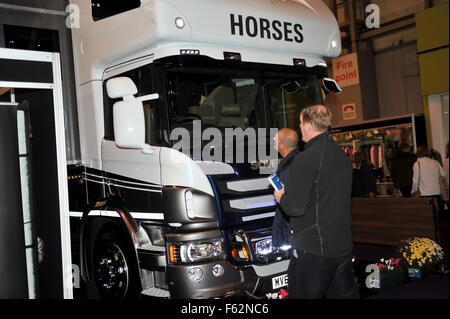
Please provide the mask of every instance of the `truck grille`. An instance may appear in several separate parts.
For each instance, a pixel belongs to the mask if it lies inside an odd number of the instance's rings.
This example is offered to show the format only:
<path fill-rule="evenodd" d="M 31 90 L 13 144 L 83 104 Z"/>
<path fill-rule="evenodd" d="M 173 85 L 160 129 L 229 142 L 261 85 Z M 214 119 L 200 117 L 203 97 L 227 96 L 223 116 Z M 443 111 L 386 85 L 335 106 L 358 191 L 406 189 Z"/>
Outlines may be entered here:
<path fill-rule="evenodd" d="M 211 177 L 217 190 L 216 195 L 220 213 L 220 227 L 224 233 L 224 237 L 227 242 L 227 255 L 229 260 L 236 265 L 266 264 L 288 258 L 288 251 L 282 251 L 271 249 L 271 238 L 272 240 L 271 228 L 277 205 L 273 195 L 273 189 L 265 176 L 256 178 L 246 179 L 240 179 L 237 175 L 231 177 L 229 175 L 221 177 Z"/>

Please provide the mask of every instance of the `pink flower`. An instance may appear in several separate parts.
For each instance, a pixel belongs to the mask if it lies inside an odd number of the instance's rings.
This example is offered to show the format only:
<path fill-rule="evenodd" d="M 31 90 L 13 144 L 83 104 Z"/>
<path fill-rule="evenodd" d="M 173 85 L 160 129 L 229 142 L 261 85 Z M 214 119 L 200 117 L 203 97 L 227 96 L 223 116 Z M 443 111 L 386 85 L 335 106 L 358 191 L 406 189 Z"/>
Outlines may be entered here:
<path fill-rule="evenodd" d="M 279 293 L 282 297 L 282 299 L 286 298 L 288 296 L 288 292 L 286 290 L 282 289 L 279 291 Z"/>

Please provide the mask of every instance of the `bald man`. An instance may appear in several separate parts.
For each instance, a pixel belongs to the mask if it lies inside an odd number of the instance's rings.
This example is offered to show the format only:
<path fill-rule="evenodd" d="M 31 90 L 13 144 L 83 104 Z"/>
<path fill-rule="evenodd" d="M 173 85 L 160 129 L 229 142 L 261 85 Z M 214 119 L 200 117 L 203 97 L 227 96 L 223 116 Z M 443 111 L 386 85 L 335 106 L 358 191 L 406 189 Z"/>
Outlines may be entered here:
<path fill-rule="evenodd" d="M 277 132 L 273 139 L 275 143 L 274 149 L 275 148 L 283 158 L 276 172 L 277 176 L 284 185 L 289 174 L 289 168 L 292 161 L 299 152 L 298 149 L 298 143 L 299 139 L 298 134 L 294 130 L 287 128 L 283 128 Z M 276 211 L 272 227 L 272 243 L 275 248 L 283 250 L 290 248 L 289 241 L 290 230 L 289 223 L 289 218 L 279 206 Z"/>

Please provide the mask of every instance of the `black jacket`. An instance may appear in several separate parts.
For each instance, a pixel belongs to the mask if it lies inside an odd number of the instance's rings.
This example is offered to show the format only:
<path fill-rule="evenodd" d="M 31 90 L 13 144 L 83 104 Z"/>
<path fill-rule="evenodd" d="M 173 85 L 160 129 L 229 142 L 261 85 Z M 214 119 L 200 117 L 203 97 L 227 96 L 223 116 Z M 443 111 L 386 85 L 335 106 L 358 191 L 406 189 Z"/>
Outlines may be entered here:
<path fill-rule="evenodd" d="M 289 226 L 289 216 L 286 215 L 278 205 L 274 218 L 272 228 L 272 242 L 275 247 L 280 247 L 289 244 L 290 227 Z M 288 154 L 281 162 L 277 169 L 276 174 L 282 183 L 285 184 L 289 175 L 289 169 L 295 157 L 299 152 L 299 150 L 295 149 Z"/>
<path fill-rule="evenodd" d="M 352 166 L 350 159 L 343 151 L 331 138 L 328 132 L 318 135 L 306 144 L 303 150 L 294 160 L 290 168 L 290 173 L 285 186 L 285 193 L 280 200 L 280 204 L 283 210 L 287 215 L 292 216 L 290 224 L 293 231 L 292 244 L 294 248 L 306 251 L 312 254 L 335 258 L 344 256 L 352 252 L 351 214 Z"/>
<path fill-rule="evenodd" d="M 376 177 L 372 169 L 363 161 L 359 168 L 353 168 L 352 197 L 369 197 L 369 193 L 377 193 L 376 181 Z"/>
<path fill-rule="evenodd" d="M 391 167 L 390 169 L 392 178 L 395 186 L 398 187 L 404 187 L 412 185 L 413 173 L 413 166 L 417 159 L 416 155 L 411 153 L 399 151 L 394 156 L 391 161 Z"/>

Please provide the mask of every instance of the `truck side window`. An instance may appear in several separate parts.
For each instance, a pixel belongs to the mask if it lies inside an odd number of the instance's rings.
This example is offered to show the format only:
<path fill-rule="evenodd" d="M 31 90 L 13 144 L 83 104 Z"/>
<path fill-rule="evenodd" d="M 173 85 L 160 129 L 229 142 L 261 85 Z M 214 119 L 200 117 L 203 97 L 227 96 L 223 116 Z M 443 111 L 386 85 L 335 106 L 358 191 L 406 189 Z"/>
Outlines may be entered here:
<path fill-rule="evenodd" d="M 92 16 L 94 21 L 96 21 L 128 11 L 140 7 L 140 0 L 115 1 L 107 0 L 91 0 L 92 12 Z"/>

